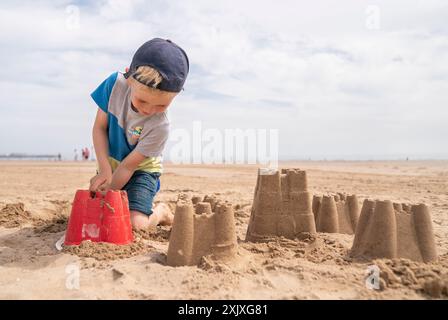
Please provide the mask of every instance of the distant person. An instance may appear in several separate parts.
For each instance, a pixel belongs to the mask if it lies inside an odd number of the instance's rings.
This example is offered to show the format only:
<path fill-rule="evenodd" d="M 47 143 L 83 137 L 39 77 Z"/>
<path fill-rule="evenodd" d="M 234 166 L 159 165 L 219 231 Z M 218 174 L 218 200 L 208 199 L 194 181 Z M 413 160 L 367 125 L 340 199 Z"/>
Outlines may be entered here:
<path fill-rule="evenodd" d="M 127 191 L 132 225 L 138 229 L 149 229 L 161 224 L 172 225 L 173 215 L 168 206 L 162 203 L 153 208 L 153 200 L 160 187 L 160 178 L 162 171 L 162 155 L 169 133 L 169 123 L 166 112 L 169 105 L 182 89 L 189 71 L 189 62 L 185 51 L 170 40 L 155 38 L 143 44 L 135 53 L 129 69 L 124 73 L 115 72 L 108 77 L 91 95 L 98 108 L 93 130 L 93 139 L 98 165 L 97 175 L 91 179 L 90 190 L 105 192 L 110 189 L 117 190 L 123 189 Z"/>
<path fill-rule="evenodd" d="M 62 153 L 58 153 L 58 154 L 57 158 L 58 156 L 58 161 L 61 161 L 61 157 L 62 159 L 61 154 Z"/>
<path fill-rule="evenodd" d="M 87 147 L 82 149 L 82 154 L 83 160 L 87 161 L 89 159 L 90 153 L 89 149 Z"/>
<path fill-rule="evenodd" d="M 78 153 L 77 149 L 74 149 L 74 161 L 78 161 Z"/>

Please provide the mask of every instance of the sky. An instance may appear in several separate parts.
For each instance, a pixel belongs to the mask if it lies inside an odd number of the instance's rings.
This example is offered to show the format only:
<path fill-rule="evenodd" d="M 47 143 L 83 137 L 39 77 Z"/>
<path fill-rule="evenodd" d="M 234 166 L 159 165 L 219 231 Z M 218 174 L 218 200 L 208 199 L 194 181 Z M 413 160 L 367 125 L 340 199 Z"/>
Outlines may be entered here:
<path fill-rule="evenodd" d="M 347 1 L 247 0 L 208 1 L 204 0 L 150 0 L 66 1 L 60 0 L 14 1 L 2 0 L 0 6 L 0 57 L 4 76 L 0 81 L 0 155 L 16 152 L 62 154 L 65 159 L 73 159 L 73 150 L 92 145 L 91 131 L 97 107 L 89 95 L 111 73 L 124 70 L 129 64 L 136 49 L 144 42 L 155 37 L 171 39 L 187 51 L 191 67 L 184 91 L 172 103 L 169 112 L 173 132 L 193 132 L 194 123 L 200 122 L 202 129 L 224 130 L 229 129 L 278 131 L 278 154 L 280 159 L 313 159 L 448 158 L 448 3 L 444 0 Z M 165 152 L 169 159 L 170 150 L 178 141 L 170 140 Z"/>

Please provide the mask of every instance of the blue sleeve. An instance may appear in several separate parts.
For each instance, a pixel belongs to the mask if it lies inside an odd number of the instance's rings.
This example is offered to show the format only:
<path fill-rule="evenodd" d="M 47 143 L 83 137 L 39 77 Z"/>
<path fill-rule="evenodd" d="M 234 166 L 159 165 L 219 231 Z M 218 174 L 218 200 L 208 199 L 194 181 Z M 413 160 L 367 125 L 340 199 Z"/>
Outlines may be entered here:
<path fill-rule="evenodd" d="M 108 108 L 109 100 L 110 96 L 118 75 L 118 72 L 116 72 L 112 74 L 97 87 L 91 94 L 92 98 L 95 102 L 103 111 L 107 113 L 108 112 Z"/>

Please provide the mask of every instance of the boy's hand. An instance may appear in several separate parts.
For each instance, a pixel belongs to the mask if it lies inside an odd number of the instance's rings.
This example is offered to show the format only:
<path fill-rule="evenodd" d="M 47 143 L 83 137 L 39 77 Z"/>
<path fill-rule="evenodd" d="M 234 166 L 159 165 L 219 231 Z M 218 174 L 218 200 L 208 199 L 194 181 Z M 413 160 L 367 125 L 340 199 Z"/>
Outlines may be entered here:
<path fill-rule="evenodd" d="M 100 191 L 103 196 L 105 196 L 107 193 L 109 189 L 110 191 L 110 183 L 108 183 L 106 182 L 101 185 L 100 186 L 98 189 L 99 193 Z"/>
<path fill-rule="evenodd" d="M 112 179 L 112 174 L 110 173 L 106 173 L 102 172 L 93 177 L 90 181 L 90 185 L 89 190 L 93 192 L 101 191 L 102 193 L 107 192 L 107 191 L 110 187 L 110 186 Z"/>

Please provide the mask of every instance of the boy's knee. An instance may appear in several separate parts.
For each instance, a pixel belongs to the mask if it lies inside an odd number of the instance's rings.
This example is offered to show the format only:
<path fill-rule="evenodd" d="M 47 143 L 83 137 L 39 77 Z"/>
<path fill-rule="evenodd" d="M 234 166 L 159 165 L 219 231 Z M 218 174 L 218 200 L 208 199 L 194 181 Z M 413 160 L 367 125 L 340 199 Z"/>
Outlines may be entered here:
<path fill-rule="evenodd" d="M 136 229 L 146 229 L 149 225 L 149 216 L 141 212 L 133 210 L 130 211 L 131 218 L 131 222 L 132 226 Z"/>

